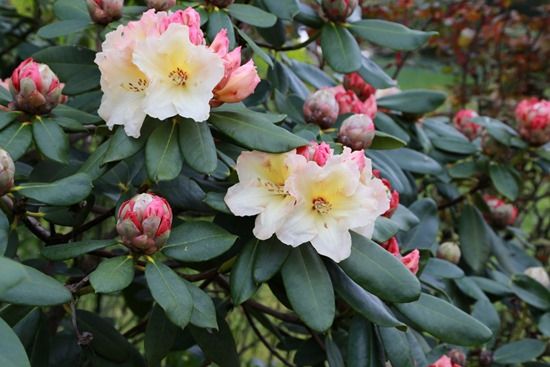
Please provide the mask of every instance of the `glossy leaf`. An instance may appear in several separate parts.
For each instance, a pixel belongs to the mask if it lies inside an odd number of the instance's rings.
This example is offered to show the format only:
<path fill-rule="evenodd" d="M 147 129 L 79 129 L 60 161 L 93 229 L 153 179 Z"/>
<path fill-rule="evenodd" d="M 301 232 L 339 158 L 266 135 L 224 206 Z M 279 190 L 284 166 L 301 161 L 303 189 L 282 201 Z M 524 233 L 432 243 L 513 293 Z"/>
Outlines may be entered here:
<path fill-rule="evenodd" d="M 466 205 L 463 209 L 458 223 L 460 244 L 464 260 L 478 273 L 485 265 L 490 253 L 490 249 L 484 220 L 479 211 L 474 207 L 470 205 Z"/>
<path fill-rule="evenodd" d="M 31 365 L 24 348 L 17 336 L 5 321 L 0 318 L 0 339 L 3 341 L 0 344 L 0 364 L 5 367 L 30 367 Z"/>
<path fill-rule="evenodd" d="M 218 318 L 219 331 L 216 331 L 203 329 L 194 326 L 190 326 L 189 329 L 194 339 L 205 354 L 207 358 L 221 366 L 233 367 L 237 367 L 241 366 L 237 352 L 234 338 L 229 327 L 224 319 Z"/>
<path fill-rule="evenodd" d="M 377 105 L 391 110 L 417 114 L 422 114 L 433 111 L 443 104 L 447 96 L 443 92 L 427 90 L 418 89 L 414 90 L 409 90 L 389 96 L 382 97 L 377 100 Z"/>
<path fill-rule="evenodd" d="M 25 268 L 20 264 L 13 260 L 0 256 L 0 298 L 4 291 L 14 286 L 23 281 L 26 276 Z"/>
<path fill-rule="evenodd" d="M 546 343 L 540 340 L 532 339 L 523 339 L 521 340 L 505 344 L 496 349 L 493 355 L 493 359 L 495 363 L 504 364 L 519 364 L 533 360 L 543 353 L 547 346 Z"/>
<path fill-rule="evenodd" d="M 9 153 L 13 160 L 17 160 L 25 154 L 32 142 L 32 135 L 30 123 L 14 123 L 0 131 L 0 147 Z"/>
<path fill-rule="evenodd" d="M 99 265 L 90 275 L 90 282 L 97 293 L 113 293 L 124 289 L 131 283 L 134 277 L 134 264 L 131 256 L 120 256 L 101 261 Z"/>
<path fill-rule="evenodd" d="M 198 172 L 209 174 L 215 170 L 217 165 L 217 160 L 216 147 L 209 127 L 206 122 L 197 122 L 190 120 L 184 120 L 179 125 L 179 145 L 186 163 Z"/>
<path fill-rule="evenodd" d="M 257 240 L 250 240 L 244 247 L 236 260 L 231 273 L 230 284 L 231 295 L 234 304 L 238 305 L 249 299 L 256 292 L 257 288 L 253 275 L 253 270 L 255 254 L 257 250 L 258 242 Z"/>
<path fill-rule="evenodd" d="M 511 289 L 517 296 L 530 305 L 542 310 L 550 310 L 550 290 L 537 281 L 523 274 L 516 274 L 512 276 Z"/>
<path fill-rule="evenodd" d="M 251 25 L 259 27 L 270 27 L 274 25 L 277 20 L 276 16 L 261 9 L 251 5 L 234 3 L 230 5 L 227 9 L 230 15 L 239 20 Z"/>
<path fill-rule="evenodd" d="M 153 181 L 167 181 L 173 179 L 178 176 L 182 168 L 182 160 L 178 145 L 178 138 L 177 129 L 178 125 L 174 122 L 165 121 L 158 126 L 153 132 L 147 141 L 145 153 L 145 161 L 148 174 Z"/>
<path fill-rule="evenodd" d="M 496 163 L 492 163 L 489 167 L 489 172 L 491 180 L 494 186 L 500 193 L 506 197 L 511 200 L 515 200 L 517 198 L 519 191 L 519 187 L 517 182 L 515 178 L 508 167 L 501 164 Z"/>
<path fill-rule="evenodd" d="M 218 326 L 216 316 L 216 310 L 212 298 L 200 288 L 191 283 L 187 282 L 186 284 L 193 299 L 193 308 L 191 316 L 190 323 L 196 326 L 203 328 L 218 329 Z"/>
<path fill-rule="evenodd" d="M 346 361 L 348 367 L 380 367 L 382 365 L 379 359 L 375 332 L 371 324 L 359 316 L 355 316 L 352 321 L 349 332 Z"/>
<path fill-rule="evenodd" d="M 66 163 L 68 158 L 69 142 L 68 138 L 61 127 L 52 119 L 36 119 L 32 124 L 34 141 L 41 152 L 47 157 L 55 161 L 62 163 Z"/>
<path fill-rule="evenodd" d="M 149 366 L 153 367 L 160 366 L 160 363 L 164 357 L 168 354 L 173 345 L 177 335 L 178 327 L 169 320 L 160 306 L 156 305 L 152 309 L 145 332 L 144 344 L 145 350 L 145 355 Z"/>
<path fill-rule="evenodd" d="M 71 259 L 89 252 L 111 246 L 117 243 L 117 239 L 112 239 L 108 240 L 87 240 L 48 246 L 42 248 L 41 254 L 48 259 L 54 261 Z"/>
<path fill-rule="evenodd" d="M 341 25 L 332 23 L 326 23 L 322 29 L 321 40 L 320 44 L 323 51 L 323 56 L 331 67 L 337 72 L 346 73 L 357 71 L 361 66 L 362 61 L 361 56 L 360 49 L 356 41 L 346 28 Z"/>
<path fill-rule="evenodd" d="M 271 279 L 280 269 L 290 253 L 292 247 L 281 243 L 275 236 L 270 239 L 260 242 L 257 249 L 254 264 L 253 274 L 256 282 L 261 283 Z"/>
<path fill-rule="evenodd" d="M 46 38 L 54 38 L 69 35 L 81 31 L 85 29 L 91 24 L 89 20 L 81 19 L 76 19 L 72 20 L 63 20 L 49 24 L 39 29 L 37 34 L 41 37 Z"/>
<path fill-rule="evenodd" d="M 400 24 L 382 20 L 368 19 L 364 19 L 359 21 L 351 23 L 350 28 L 356 35 L 364 39 L 384 47 L 387 47 L 398 50 L 413 50 L 418 48 L 424 44 L 429 38 L 438 33 L 434 32 L 427 32 L 412 30 Z"/>
<path fill-rule="evenodd" d="M 18 191 L 23 196 L 48 204 L 58 206 L 65 206 L 75 204 L 85 199 L 90 193 L 92 189 L 92 185 L 90 177 L 84 173 L 78 173 L 57 181 L 44 183 L 25 183 L 20 185 Z"/>

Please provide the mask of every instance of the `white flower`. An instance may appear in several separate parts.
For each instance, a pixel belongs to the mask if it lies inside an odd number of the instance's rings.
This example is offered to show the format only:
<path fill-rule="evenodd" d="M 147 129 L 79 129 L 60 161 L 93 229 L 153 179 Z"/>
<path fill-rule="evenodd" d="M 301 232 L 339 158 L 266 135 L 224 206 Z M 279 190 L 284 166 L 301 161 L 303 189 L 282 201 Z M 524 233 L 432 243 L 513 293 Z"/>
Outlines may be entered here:
<path fill-rule="evenodd" d="M 213 96 L 212 91 L 224 75 L 224 68 L 221 58 L 205 46 L 193 44 L 189 39 L 189 28 L 184 25 L 172 23 L 165 32 L 158 37 L 150 37 L 135 45 L 133 56 L 133 61 L 147 76 L 150 81 L 144 102 L 144 112 L 155 118 L 164 119 L 177 115 L 198 121 L 208 120 L 210 109 L 210 101 Z"/>
<path fill-rule="evenodd" d="M 296 200 L 285 190 L 285 183 L 296 167 L 296 159 L 297 155 L 293 152 L 284 154 L 271 154 L 254 151 L 242 153 L 237 160 L 236 169 L 240 182 L 229 189 L 225 197 L 225 201 L 232 213 L 238 216 L 250 216 L 259 214 L 255 221 L 254 235 L 258 238 L 264 240 L 270 238 L 279 228 L 283 223 L 286 217 L 293 208 Z"/>

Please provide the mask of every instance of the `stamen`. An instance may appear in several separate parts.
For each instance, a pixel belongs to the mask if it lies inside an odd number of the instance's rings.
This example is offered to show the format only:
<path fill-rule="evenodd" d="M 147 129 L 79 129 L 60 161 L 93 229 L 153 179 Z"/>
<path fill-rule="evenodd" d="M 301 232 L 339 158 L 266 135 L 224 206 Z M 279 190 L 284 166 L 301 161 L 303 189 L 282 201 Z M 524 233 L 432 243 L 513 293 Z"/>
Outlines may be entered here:
<path fill-rule="evenodd" d="M 183 86 L 185 85 L 188 78 L 188 76 L 186 72 L 181 69 L 181 68 L 177 67 L 176 69 L 171 71 L 168 75 L 169 78 L 178 86 Z"/>
<path fill-rule="evenodd" d="M 272 193 L 278 194 L 281 195 L 286 195 L 288 194 L 283 185 L 278 185 L 270 181 L 265 181 L 259 178 L 258 179 L 259 183 L 267 190 Z"/>
<path fill-rule="evenodd" d="M 312 210 L 316 211 L 320 214 L 327 214 L 331 211 L 332 207 L 332 205 L 322 197 L 317 197 L 312 200 Z"/>
<path fill-rule="evenodd" d="M 133 92 L 139 93 L 144 91 L 147 87 L 148 86 L 148 82 L 144 79 L 140 78 L 138 78 L 136 82 L 129 82 L 121 85 L 122 88 L 128 91 Z"/>

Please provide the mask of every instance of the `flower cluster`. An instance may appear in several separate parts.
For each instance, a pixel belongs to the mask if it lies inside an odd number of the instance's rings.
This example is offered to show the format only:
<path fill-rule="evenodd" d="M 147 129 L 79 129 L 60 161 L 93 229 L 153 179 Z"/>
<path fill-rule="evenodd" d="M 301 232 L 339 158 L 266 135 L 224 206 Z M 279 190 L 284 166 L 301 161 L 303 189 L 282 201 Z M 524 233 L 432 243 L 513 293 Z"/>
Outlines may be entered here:
<path fill-rule="evenodd" d="M 517 106 L 515 110 L 515 115 L 518 122 L 518 129 L 521 136 L 530 143 L 537 146 L 544 144 L 550 140 L 550 101 L 546 100 L 540 100 L 536 98 L 530 98 L 521 101 Z"/>
<path fill-rule="evenodd" d="M 461 132 L 470 140 L 473 140 L 479 136 L 483 128 L 478 124 L 470 120 L 478 116 L 477 112 L 469 109 L 462 109 L 456 113 L 453 119 L 454 126 Z"/>
<path fill-rule="evenodd" d="M 489 195 L 484 195 L 483 198 L 486 204 L 489 209 L 489 212 L 486 218 L 491 224 L 498 228 L 502 228 L 508 225 L 513 225 L 518 215 L 518 210 L 513 204 L 507 203 L 503 200 L 497 197 Z"/>
<path fill-rule="evenodd" d="M 232 213 L 238 216 L 252 216 L 257 215 L 253 232 L 257 238 L 264 240 L 275 234 L 280 241 L 294 247 L 310 242 L 319 254 L 326 256 L 337 262 L 349 257 L 351 249 L 350 229 L 368 238 L 372 236 L 375 219 L 389 209 L 389 200 L 386 188 L 380 179 L 373 176 L 370 160 L 365 157 L 363 151 L 352 151 L 346 146 L 341 154 L 335 154 L 326 143 L 313 143 L 309 146 L 283 154 L 271 154 L 254 151 L 244 152 L 239 156 L 236 166 L 239 182 L 228 190 L 225 201 Z"/>
<path fill-rule="evenodd" d="M 177 115 L 197 121 L 204 121 L 208 119 L 211 106 L 227 102 L 238 102 L 252 93 L 260 80 L 252 60 L 241 66 L 241 51 L 239 47 L 229 53 L 229 43 L 225 29 L 219 32 L 209 47 L 205 43 L 204 36 L 200 26 L 200 14 L 191 8 L 171 12 L 155 12 L 154 8 L 145 12 L 139 20 L 122 25 L 107 35 L 101 52 L 97 54 L 95 61 L 101 72 L 101 87 L 104 93 L 98 113 L 111 129 L 116 124 L 123 125 L 128 136 L 139 137 L 141 127 L 146 115 L 160 119 L 166 119 Z"/>
<path fill-rule="evenodd" d="M 404 266 L 408 269 L 414 274 L 418 273 L 419 267 L 420 254 L 418 249 L 415 249 L 404 256 L 401 255 L 399 245 L 396 237 L 392 237 L 387 241 L 380 245 L 389 252 L 400 260 Z"/>

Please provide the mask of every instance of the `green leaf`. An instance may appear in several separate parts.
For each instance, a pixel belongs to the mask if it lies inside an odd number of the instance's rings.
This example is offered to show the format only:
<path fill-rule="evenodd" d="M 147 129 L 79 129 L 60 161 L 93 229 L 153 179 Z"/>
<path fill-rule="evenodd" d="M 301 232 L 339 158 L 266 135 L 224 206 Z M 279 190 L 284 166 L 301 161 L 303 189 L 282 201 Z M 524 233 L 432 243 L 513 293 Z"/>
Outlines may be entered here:
<path fill-rule="evenodd" d="M 92 189 L 92 183 L 90 177 L 84 173 L 78 173 L 57 181 L 46 183 L 25 183 L 20 185 L 18 191 L 22 195 L 47 204 L 58 206 L 66 206 L 78 203 L 86 198 L 90 193 Z"/>
<path fill-rule="evenodd" d="M 330 333 L 325 339 L 325 348 L 327 356 L 327 359 L 329 367 L 343 367 L 345 366 L 343 358 L 338 346 L 331 336 Z"/>
<path fill-rule="evenodd" d="M 387 156 L 394 160 L 397 165 L 404 170 L 421 174 L 429 174 L 436 175 L 442 173 L 442 166 L 435 160 L 427 155 L 412 149 L 407 148 L 403 148 L 388 152 L 385 152 Z"/>
<path fill-rule="evenodd" d="M 113 293 L 124 289 L 130 285 L 134 277 L 134 264 L 131 256 L 120 256 L 101 261 L 99 265 L 90 275 L 90 283 L 97 293 Z"/>
<path fill-rule="evenodd" d="M 10 237 L 10 232 L 11 232 L 9 220 L 4 212 L 0 210 L 0 256 L 5 255 L 6 252 L 8 248 Z"/>
<path fill-rule="evenodd" d="M 34 140 L 41 153 L 53 160 L 62 163 L 67 163 L 69 148 L 69 142 L 68 137 L 60 126 L 52 119 L 35 119 L 32 124 L 33 134 Z"/>
<path fill-rule="evenodd" d="M 178 326 L 184 328 L 189 323 L 193 308 L 193 300 L 184 280 L 179 277 L 175 272 L 165 265 L 159 262 L 146 264 L 145 274 L 148 286 L 154 299 L 164 310 L 168 318 Z"/>
<path fill-rule="evenodd" d="M 175 259 L 187 262 L 196 262 L 207 261 L 220 255 L 229 250 L 234 243 L 237 237 L 231 234 L 224 229 L 212 223 L 201 221 L 195 221 L 193 222 L 187 222 L 177 227 L 172 230 L 168 241 L 162 250 L 164 254 Z"/>
<path fill-rule="evenodd" d="M 257 249 L 256 254 L 253 273 L 255 281 L 259 283 L 265 282 L 273 277 L 280 269 L 290 253 L 291 247 L 282 243 L 274 235 L 273 237 L 265 241 L 260 242 Z"/>
<path fill-rule="evenodd" d="M 297 0 L 280 0 L 276 1 L 265 1 L 264 3 L 267 8 L 269 12 L 274 14 L 278 17 L 285 20 L 292 20 L 300 11 L 299 5 Z"/>
<path fill-rule="evenodd" d="M 397 149 L 402 147 L 406 145 L 406 142 L 392 135 L 385 133 L 381 131 L 375 131 L 375 137 L 369 149 L 377 149 L 381 150 L 392 149 Z"/>
<path fill-rule="evenodd" d="M 0 340 L 3 340 L 0 344 L 0 364 L 4 367 L 30 367 L 31 365 L 24 348 L 18 337 L 4 320 L 0 318 Z"/>
<path fill-rule="evenodd" d="M 340 263 L 341 268 L 356 282 L 363 288 L 385 300 L 392 302 L 409 302 L 418 298 L 420 294 L 420 284 L 417 278 L 396 258 L 379 245 L 368 239 L 360 235 L 351 232 L 352 240 L 352 248 L 350 257 Z"/>
<path fill-rule="evenodd" d="M 545 351 L 547 345 L 544 341 L 533 339 L 524 339 L 505 344 L 496 349 L 493 355 L 493 361 L 496 363 L 506 365 L 514 365 L 530 361 L 535 359 Z"/>
<path fill-rule="evenodd" d="M 228 214 L 231 214 L 231 212 L 225 203 L 224 199 L 225 195 L 225 193 L 213 192 L 208 192 L 203 200 L 205 204 L 206 204 L 211 208 L 220 212 Z"/>
<path fill-rule="evenodd" d="M 484 292 L 499 296 L 503 296 L 510 295 L 512 292 L 508 286 L 494 280 L 482 277 L 473 276 L 469 277 L 477 284 L 479 288 L 483 290 Z"/>
<path fill-rule="evenodd" d="M 21 112 L 17 111 L 4 111 L 0 110 L 0 130 L 3 129 L 15 120 L 16 120 L 16 118 L 22 114 Z"/>
<path fill-rule="evenodd" d="M 388 327 L 397 327 L 404 330 L 407 326 L 395 318 L 395 317 L 383 302 L 377 297 L 367 292 L 351 279 L 337 266 L 329 266 L 329 270 L 336 293 L 351 307 L 358 313 L 370 321 L 378 325 Z"/>
<path fill-rule="evenodd" d="M 332 325 L 335 314 L 335 306 L 334 293 L 330 277 L 320 257 L 313 249 L 310 245 L 301 245 L 291 251 L 289 256 L 283 266 L 281 272 L 285 289 L 289 300 L 294 310 L 309 327 L 317 331 L 325 331 Z"/>
<path fill-rule="evenodd" d="M 350 28 L 353 33 L 362 38 L 378 45 L 391 48 L 397 50 L 414 50 L 422 46 L 429 38 L 438 32 L 425 32 L 410 29 L 401 24 L 391 22 L 382 20 L 370 19 L 364 19 L 350 24 Z"/>
<path fill-rule="evenodd" d="M 403 205 L 399 204 L 398 209 L 392 214 L 391 220 L 398 225 L 401 230 L 407 231 L 419 223 L 420 221 L 416 214 Z"/>
<path fill-rule="evenodd" d="M 381 89 L 393 87 L 397 85 L 396 81 L 391 78 L 381 67 L 368 57 L 362 57 L 362 65 L 358 72 L 365 81 L 373 86 L 374 88 Z"/>
<path fill-rule="evenodd" d="M 254 259 L 258 244 L 257 240 L 253 239 L 246 244 L 237 258 L 231 272 L 230 281 L 230 287 L 233 304 L 238 305 L 249 299 L 257 291 L 257 286 L 254 280 L 253 273 Z"/>
<path fill-rule="evenodd" d="M 460 268 L 449 261 L 436 258 L 430 258 L 423 269 L 421 278 L 427 275 L 437 278 L 451 279 L 455 279 L 464 277 L 464 271 Z"/>
<path fill-rule="evenodd" d="M 230 15 L 239 20 L 245 23 L 258 27 L 263 27 L 265 28 L 273 26 L 277 20 L 276 16 L 261 9 L 251 5 L 235 3 L 230 5 L 227 9 Z"/>
<path fill-rule="evenodd" d="M 545 314 L 541 316 L 538 322 L 538 328 L 542 333 L 544 336 L 549 337 L 550 335 L 550 312 L 546 312 Z"/>
<path fill-rule="evenodd" d="M 87 174 L 94 181 L 101 177 L 110 167 L 103 165 L 103 161 L 106 153 L 109 148 L 109 141 L 104 142 L 91 153 L 86 160 L 80 167 L 78 171 Z"/>
<path fill-rule="evenodd" d="M 72 20 L 63 20 L 52 23 L 42 27 L 38 30 L 37 35 L 43 38 L 54 38 L 67 35 L 73 34 L 81 31 L 85 29 L 92 24 L 90 21 L 85 19 L 74 19 Z"/>
<path fill-rule="evenodd" d="M 375 241 L 380 242 L 384 242 L 388 240 L 396 234 L 399 230 L 399 226 L 390 219 L 382 216 L 376 218 L 374 232 L 372 237 Z"/>
<path fill-rule="evenodd" d="M 61 118 L 73 120 L 77 122 L 82 125 L 97 124 L 103 120 L 97 115 L 85 112 L 73 107 L 71 107 L 65 104 L 60 104 L 53 109 L 52 113 L 55 118 Z"/>
<path fill-rule="evenodd" d="M 550 290 L 537 281 L 523 274 L 514 274 L 512 278 L 511 287 L 512 291 L 521 299 L 528 304 L 532 306 L 545 311 L 550 310 Z"/>
<path fill-rule="evenodd" d="M 447 152 L 461 154 L 465 154 L 465 155 L 474 153 L 479 150 L 477 146 L 468 141 L 461 138 L 449 137 L 436 137 L 431 141 L 434 146 L 439 149 Z"/>
<path fill-rule="evenodd" d="M 151 179 L 156 182 L 161 181 L 167 181 L 173 179 L 178 176 L 182 168 L 182 161 L 178 146 L 177 135 L 177 123 L 165 121 L 158 126 L 153 132 L 147 141 L 145 153 L 145 161 L 148 174 Z"/>
<path fill-rule="evenodd" d="M 439 218 L 436 203 L 430 198 L 425 198 L 417 200 L 409 208 L 417 217 L 419 219 L 419 223 L 401 236 L 400 239 L 404 249 L 408 250 L 416 248 L 423 249 L 429 249 L 435 241 L 439 228 Z"/>
<path fill-rule="evenodd" d="M 90 21 L 91 20 L 85 3 L 81 2 L 76 2 L 73 0 L 56 0 L 53 7 L 56 17 L 61 20 L 82 19 Z"/>
<path fill-rule="evenodd" d="M 25 154 L 32 142 L 32 138 L 31 127 L 29 123 L 15 123 L 0 131 L 0 147 L 8 152 L 14 161 L 15 161 Z"/>
<path fill-rule="evenodd" d="M 256 55 L 257 55 L 271 67 L 273 67 L 273 61 L 269 55 L 260 47 L 256 44 L 252 38 L 248 36 L 245 32 L 241 30 L 237 27 L 235 27 L 240 36 L 252 49 Z"/>
<path fill-rule="evenodd" d="M 200 288 L 191 283 L 185 282 L 193 299 L 193 309 L 190 322 L 191 324 L 201 328 L 218 329 L 218 326 L 216 316 L 216 310 L 212 298 Z"/>
<path fill-rule="evenodd" d="M 435 110 L 442 105 L 447 97 L 445 93 L 438 91 L 418 89 L 411 90 L 407 90 L 394 95 L 382 97 L 377 100 L 377 105 L 380 107 L 403 112 L 417 114 L 424 114 Z"/>
<path fill-rule="evenodd" d="M 510 169 L 506 166 L 501 164 L 495 163 L 491 163 L 489 166 L 489 171 L 491 180 L 494 186 L 500 193 L 506 197 L 511 200 L 515 200 L 519 194 L 519 190 L 518 183 L 512 173 Z"/>
<path fill-rule="evenodd" d="M 189 330 L 194 339 L 209 360 L 221 366 L 228 367 L 237 367 L 241 366 L 236 348 L 235 341 L 230 329 L 226 322 L 223 318 L 219 317 L 217 320 L 219 327 L 218 331 L 209 330 L 193 326 L 189 326 Z"/>
<path fill-rule="evenodd" d="M 380 360 L 378 354 L 379 352 L 376 344 L 376 337 L 372 325 L 361 317 L 359 316 L 353 317 L 349 331 L 346 360 L 348 367 L 381 367 Z"/>
<path fill-rule="evenodd" d="M 23 281 L 26 275 L 25 270 L 21 264 L 8 258 L 0 256 L 0 296 L 2 295 L 3 291 L 12 287 Z"/>
<path fill-rule="evenodd" d="M 111 246 L 117 243 L 117 239 L 111 239 L 107 240 L 86 240 L 43 247 L 41 251 L 41 254 L 48 259 L 55 261 L 71 259 L 89 252 Z"/>
<path fill-rule="evenodd" d="M 219 32 L 220 30 L 225 28 L 227 31 L 227 36 L 229 40 L 229 48 L 232 49 L 234 48 L 236 43 L 234 34 L 233 25 L 231 19 L 224 10 L 217 9 L 213 11 L 208 13 L 207 34 L 209 39 L 212 41 Z"/>
<path fill-rule="evenodd" d="M 500 320 L 498 312 L 488 298 L 478 299 L 474 305 L 472 311 L 472 316 L 483 323 L 485 325 L 493 332 L 493 335 L 497 335 L 500 327 Z"/>
<path fill-rule="evenodd" d="M 291 133 L 285 129 L 277 126 L 265 118 L 261 120 L 257 118 L 257 114 L 247 110 L 243 109 L 239 111 L 228 111 L 212 112 L 209 121 L 219 130 L 224 134 L 230 137 L 247 148 L 273 153 L 279 153 L 286 152 L 300 146 L 307 145 L 307 140 L 299 137 Z"/>
<path fill-rule="evenodd" d="M 422 294 L 418 300 L 412 303 L 396 304 L 397 309 L 415 324 L 419 328 L 427 332 L 445 342 L 460 345 L 469 346 L 480 345 L 488 341 L 492 336 L 492 332 L 483 324 L 451 304 L 433 296 L 426 294 Z"/>
<path fill-rule="evenodd" d="M 146 327 L 144 340 L 145 354 L 148 366 L 153 367 L 159 367 L 162 360 L 170 351 L 176 339 L 178 327 L 169 320 L 160 306 L 154 305 Z"/>
<path fill-rule="evenodd" d="M 408 367 L 413 367 L 416 365 L 412 353 L 410 344 L 405 333 L 393 328 L 380 327 L 378 328 L 384 349 L 385 349 L 387 357 L 393 366 Z"/>
<path fill-rule="evenodd" d="M 327 62 L 335 71 L 343 73 L 349 73 L 358 70 L 361 66 L 362 61 L 360 49 L 355 39 L 346 28 L 339 24 L 331 23 L 326 23 L 322 29 L 320 44 L 323 52 L 323 55 Z"/>
<path fill-rule="evenodd" d="M 95 51 L 85 48 L 73 46 L 55 46 L 42 49 L 33 55 L 36 61 L 47 64 L 66 85 L 63 90 L 63 93 L 71 95 L 84 92 L 99 86 L 100 73 L 98 67 L 94 62 L 95 56 Z"/>
<path fill-rule="evenodd" d="M 113 162 L 125 159 L 133 155 L 143 148 L 150 134 L 150 131 L 146 131 L 142 128 L 141 136 L 137 139 L 127 136 L 122 126 L 116 129 L 114 135 L 109 140 L 109 148 L 105 155 L 103 163 Z M 153 124 L 144 124 L 144 127 L 149 126 L 151 128 Z"/>
<path fill-rule="evenodd" d="M 0 300 L 8 303 L 21 304 L 35 306 L 44 306 L 55 305 L 65 303 L 71 301 L 71 293 L 60 283 L 56 280 L 29 266 L 21 265 L 25 275 L 21 281 L 12 287 L 4 291 L 0 296 Z"/>
<path fill-rule="evenodd" d="M 458 228 L 461 249 L 463 257 L 466 262 L 474 271 L 479 272 L 485 267 L 490 253 L 490 248 L 488 236 L 486 229 L 486 225 L 480 212 L 474 207 L 470 205 L 465 205 L 459 219 Z"/>
<path fill-rule="evenodd" d="M 198 172 L 209 174 L 215 170 L 217 165 L 217 158 L 216 147 L 207 122 L 197 122 L 190 120 L 184 120 L 179 125 L 179 145 L 186 163 L 192 168 Z"/>

